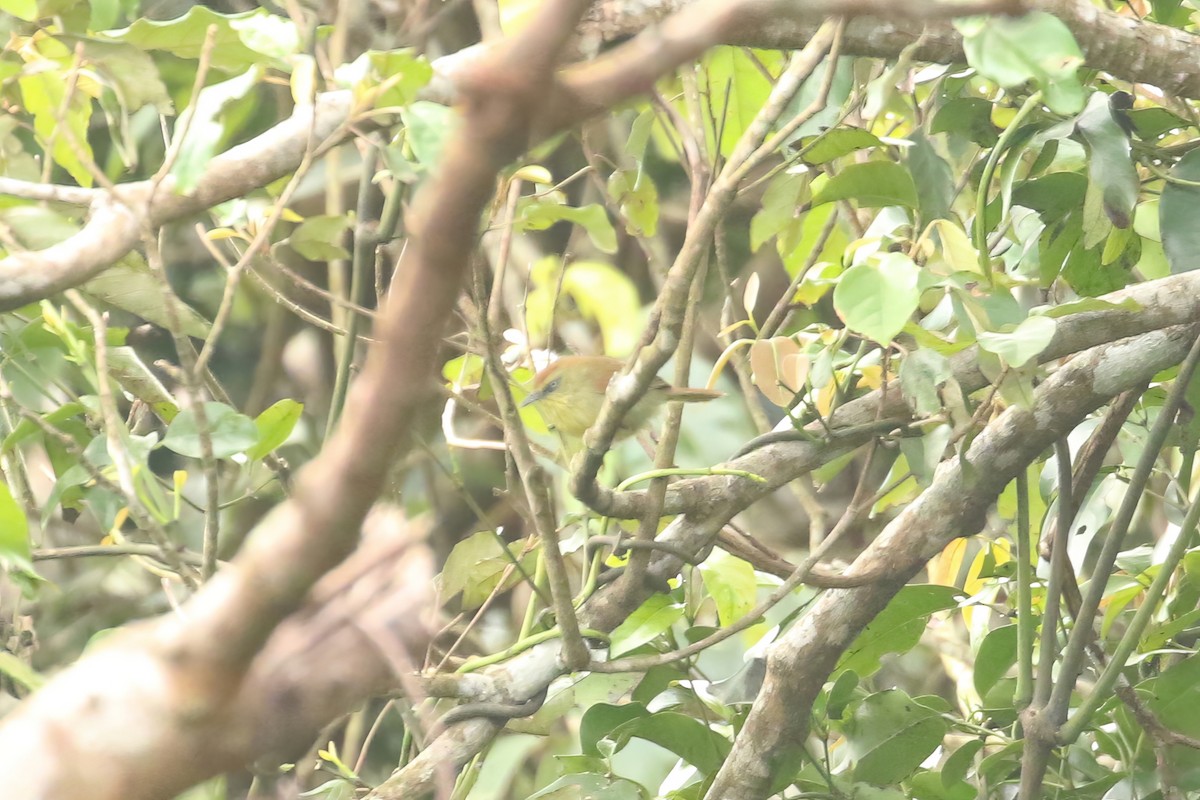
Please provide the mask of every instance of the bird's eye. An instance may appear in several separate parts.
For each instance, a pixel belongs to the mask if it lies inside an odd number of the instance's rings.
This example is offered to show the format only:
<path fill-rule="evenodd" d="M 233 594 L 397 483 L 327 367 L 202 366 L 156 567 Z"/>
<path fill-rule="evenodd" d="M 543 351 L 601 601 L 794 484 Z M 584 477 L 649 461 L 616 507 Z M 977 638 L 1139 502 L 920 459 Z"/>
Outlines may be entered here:
<path fill-rule="evenodd" d="M 547 386 L 547 391 L 555 391 L 559 386 L 561 382 L 561 378 L 554 378 Z"/>

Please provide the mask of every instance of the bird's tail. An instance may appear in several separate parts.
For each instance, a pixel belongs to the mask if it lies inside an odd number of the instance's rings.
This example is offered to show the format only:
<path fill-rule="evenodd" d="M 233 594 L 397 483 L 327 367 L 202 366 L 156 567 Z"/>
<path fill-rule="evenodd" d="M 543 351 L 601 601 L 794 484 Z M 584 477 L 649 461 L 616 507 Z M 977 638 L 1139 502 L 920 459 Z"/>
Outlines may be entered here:
<path fill-rule="evenodd" d="M 722 392 L 714 390 L 695 388 L 690 388 L 672 387 L 668 393 L 668 399 L 673 401 L 692 402 L 702 402 L 712 400 L 723 396 Z"/>

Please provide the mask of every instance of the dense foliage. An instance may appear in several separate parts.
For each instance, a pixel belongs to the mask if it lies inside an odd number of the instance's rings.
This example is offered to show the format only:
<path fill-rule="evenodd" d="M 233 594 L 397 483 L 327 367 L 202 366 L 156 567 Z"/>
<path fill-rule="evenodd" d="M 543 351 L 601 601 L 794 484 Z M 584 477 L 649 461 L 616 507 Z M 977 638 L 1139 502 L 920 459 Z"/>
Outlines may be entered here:
<path fill-rule="evenodd" d="M 417 587 L 431 608 L 429 645 L 401 657 L 382 630 L 421 609 L 386 607 L 350 614 L 394 670 L 393 681 L 268 763 L 246 744 L 245 767 L 190 790 L 188 798 L 231 798 L 310 790 L 313 797 L 406 796 L 409 764 L 436 741 L 451 742 L 438 790 L 456 798 L 687 798 L 754 796 L 958 799 L 992 797 L 1153 798 L 1200 792 L 1200 659 L 1194 655 L 1200 598 L 1195 460 L 1200 431 L 1195 267 L 1200 266 L 1200 123 L 1194 103 L 1089 62 L 1067 23 L 1044 9 L 1017 16 L 971 16 L 930 24 L 961 37 L 963 61 L 919 61 L 920 36 L 886 60 L 858 55 L 845 25 L 830 19 L 796 52 L 720 44 L 653 83 L 653 90 L 538 142 L 501 172 L 479 228 L 444 234 L 473 244 L 471 272 L 438 336 L 441 373 L 380 498 L 437 558 L 436 581 Z M 355 380 L 369 351 L 387 346 L 386 290 L 402 283 L 407 249 L 464 107 L 444 85 L 456 50 L 494 31 L 465 4 L 219 7 L 66 0 L 0 0 L 6 45 L 0 56 L 0 308 L 0 683 L 3 714 L 136 619 L 188 614 L 254 535 L 270 547 L 270 510 L 294 495 L 294 478 L 352 414 L 389 412 L 353 404 Z M 616 423 L 582 442 L 549 431 L 535 404 L 519 407 L 537 370 L 565 352 L 666 359 L 673 384 L 720 388 L 723 398 L 668 413 L 650 437 L 612 441 Z M 1192 29 L 1192 2 L 1123 3 L 1132 24 Z M 510 719 L 464 715 L 443 729 L 433 722 L 454 704 L 429 695 L 507 705 Z M 532 3 L 498 3 L 506 34 L 537 23 Z M 791 718 L 774 742 L 765 730 L 772 714 Z M 330 564 L 295 579 L 302 595 Z M 757 753 L 768 775 L 748 777 Z"/>

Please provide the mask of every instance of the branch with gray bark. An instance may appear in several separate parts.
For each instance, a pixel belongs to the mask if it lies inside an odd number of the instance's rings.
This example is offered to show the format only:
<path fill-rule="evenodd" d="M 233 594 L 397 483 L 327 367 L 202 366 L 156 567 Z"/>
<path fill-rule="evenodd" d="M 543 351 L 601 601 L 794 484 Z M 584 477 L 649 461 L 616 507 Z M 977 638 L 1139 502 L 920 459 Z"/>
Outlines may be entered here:
<path fill-rule="evenodd" d="M 914 4 L 827 0 L 818 4 L 785 0 L 660 0 L 632 5 L 622 0 L 596 3 L 577 30 L 577 47 L 594 56 L 606 45 L 634 37 L 597 60 L 564 72 L 553 102 L 542 107 L 543 118 L 532 126 L 534 141 L 650 88 L 657 77 L 719 44 L 781 49 L 800 49 L 812 38 L 826 14 L 850 15 L 842 45 L 842 53 L 892 59 L 917 42 L 912 59 L 934 63 L 964 62 L 962 37 L 947 19 L 955 14 L 1039 10 L 1053 14 L 1067 25 L 1085 53 L 1087 65 L 1126 81 L 1150 84 L 1181 98 L 1200 98 L 1200 49 L 1193 34 L 1100 9 L 1085 0 L 1043 0 Z M 90 220 L 78 234 L 44 251 L 11 254 L 0 260 L 0 310 L 10 310 L 81 284 L 120 259 L 137 245 L 141 224 L 163 225 L 264 186 L 298 167 L 308 142 L 344 138 L 352 111 L 350 92 L 320 94 L 312 107 L 299 108 L 291 119 L 216 158 L 188 196 L 174 194 L 170 179 L 160 186 L 151 205 L 149 182 L 121 186 L 119 196 L 88 195 L 73 187 L 42 188 L 9 181 L 0 187 L 14 196 L 69 196 L 73 202 L 92 202 Z M 491 46 L 476 45 L 434 61 L 435 77 L 424 96 L 448 103 L 466 91 L 490 56 Z"/>
<path fill-rule="evenodd" d="M 486 49 L 455 86 L 468 121 L 449 145 L 442 169 L 414 206 L 419 209 L 381 327 L 381 340 L 352 391 L 343 426 L 299 477 L 295 497 L 271 513 L 235 560 L 174 616 L 144 624 L 82 659 L 0 725 L 0 751 L 26 768 L 0 770 L 0 794 L 17 797 L 67 793 L 86 785 L 92 797 L 155 798 L 170 794 L 239 760 L 269 751 L 278 744 L 252 727 L 272 718 L 267 709 L 248 700 L 260 663 L 318 580 L 357 546 L 360 523 L 379 493 L 388 463 L 408 448 L 412 421 L 428 396 L 440 328 L 454 304 L 473 242 L 460 232 L 473 229 L 500 168 L 534 141 L 583 117 L 566 117 L 548 98 L 570 98 L 582 115 L 634 94 L 643 86 L 635 66 L 603 76 L 584 66 L 557 79 L 550 73 L 583 1 L 549 3 L 547 15 L 520 38 Z M 351 113 L 348 94 L 320 97 L 318 116 L 306 120 L 304 112 L 261 137 L 216 159 L 196 191 L 185 197 L 128 186 L 121 197 L 105 199 L 80 234 L 44 252 L 15 254 L 0 262 L 0 307 L 13 308 L 85 280 L 132 249 L 145 224 L 159 225 L 261 186 L 296 167 L 309 143 L 339 130 Z M 1079 358 L 1058 375 L 1087 375 L 1093 382 L 1085 389 L 1057 376 L 1039 391 L 1040 402 L 1061 386 L 1063 408 L 1049 410 L 1051 428 L 1060 429 L 1123 388 L 1105 365 L 1114 362 L 1138 379 L 1154 363 L 1172 355 L 1179 333 L 1145 334 L 1139 344 L 1156 346 L 1130 365 L 1121 344 Z M 476 720 L 455 725 L 394 778 L 408 792 L 432 787 L 438 757 L 460 764 L 478 752 L 498 727 L 493 722 Z M 516 701 L 533 697 L 562 672 L 556 643 L 537 647 L 490 671 L 498 699 Z M 691 512 L 674 521 L 662 538 L 682 547 L 706 547 L 724 520 L 756 498 L 731 492 L 728 507 L 698 502 Z M 906 560 L 878 585 L 827 595 L 824 614 L 798 627 L 845 621 L 846 604 L 858 613 L 881 605 L 916 566 Z M 586 607 L 581 623 L 609 631 L 638 606 L 648 588 L 607 586 Z M 996 425 L 973 443 L 970 457 L 995 460 L 997 469 L 1012 469 L 1031 442 L 1005 444 L 1012 431 Z M 730 43 L 753 44 L 744 36 L 801 35 L 805 20 L 750 15 L 721 35 Z M 791 671 L 803 672 L 793 656 L 804 642 L 790 635 L 775 662 L 776 687 L 796 719 Z M 1154 27 L 1132 29 L 1120 17 L 1093 9 L 1093 35 L 1112 35 L 1127 44 L 1163 33 Z M 926 553 L 950 532 L 938 527 L 923 541 L 902 525 L 883 540 L 916 545 L 906 558 Z M 854 32 L 871 23 L 861 19 L 851 25 L 846 48 L 876 46 L 895 56 L 908 41 L 886 36 L 870 40 Z M 728 768 L 744 767 L 749 781 L 761 774 L 761 764 L 739 743 Z M 1148 80 L 1157 64 L 1149 54 L 1135 65 L 1110 70 L 1129 79 Z M 308 719 L 326 718 L 361 695 L 330 691 L 331 701 Z M 1079 3 L 1036 3 L 1070 17 L 1072 25 L 1088 17 Z M 1166 89 L 1198 96 L 1199 67 Z M 651 573 L 673 575 L 680 565 L 669 555 L 652 561 Z M 1114 319 L 1080 315 L 1079 330 L 1097 323 L 1111 339 Z M 893 527 L 939 502 L 937 494 L 914 505 Z M 928 60 L 956 60 L 953 32 L 943 30 L 946 57 Z M 1028 434 L 1029 420 L 1012 410 L 1003 419 Z M 773 753 L 754 728 L 744 739 Z M 750 4 L 785 12 L 800 4 Z M 375 685 L 361 676 L 352 680 L 356 692 Z M 1171 66 L 1176 76 L 1191 63 L 1179 56 Z M 245 704 L 248 728 L 238 726 L 238 704 Z M 995 487 L 963 487 L 952 488 L 979 491 L 978 503 Z M 822 662 L 815 659 L 807 674 L 818 679 Z M 712 32 L 703 32 L 694 43 L 715 43 Z M 1090 57 L 1103 49 L 1095 42 L 1084 46 Z M 95 674 L 119 676 L 97 686 Z M 108 745 L 118 740 L 127 746 L 116 754 Z M 848 441 L 835 443 L 833 451 L 857 446 Z M 169 776 L 153 764 L 172 764 Z"/>

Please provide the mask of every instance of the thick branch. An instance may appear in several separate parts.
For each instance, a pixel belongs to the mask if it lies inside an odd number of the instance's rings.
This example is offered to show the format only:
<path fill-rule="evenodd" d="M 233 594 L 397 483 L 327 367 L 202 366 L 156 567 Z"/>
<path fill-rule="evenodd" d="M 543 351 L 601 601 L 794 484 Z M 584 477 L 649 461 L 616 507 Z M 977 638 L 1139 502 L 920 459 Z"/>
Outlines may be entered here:
<path fill-rule="evenodd" d="M 169 624 L 186 625 L 185 619 L 144 623 L 119 632 L 59 675 L 5 718 L 0 735 L 0 796 L 7 798 L 119 798 L 123 800 L 170 797 L 206 776 L 242 766 L 255 754 L 270 754 L 283 761 L 294 759 L 309 743 L 316 731 L 372 694 L 396 686 L 396 675 L 421 658 L 429 638 L 431 554 L 403 531 L 391 531 L 365 547 L 317 586 L 308 605 L 279 626 L 244 675 L 175 660 L 159 635 Z"/>
<path fill-rule="evenodd" d="M 214 158 L 196 188 L 187 195 L 176 194 L 174 179 L 164 180 L 151 198 L 152 183 L 148 181 L 119 185 L 117 198 L 106 192 L 95 192 L 87 223 L 77 234 L 42 251 L 14 253 L 0 260 L 0 311 L 12 310 L 80 284 L 116 263 L 137 245 L 148 218 L 152 228 L 192 215 L 225 201 L 245 195 L 297 169 L 309 143 L 319 144 L 350 120 L 353 99 L 349 90 L 322 94 L 313 106 L 298 108 L 292 116 L 254 139 L 236 146 Z"/>
<path fill-rule="evenodd" d="M 548 50 L 540 60 L 544 74 L 556 60 L 555 43 L 564 39 L 586 7 L 586 0 L 548 0 L 527 33 L 500 49 L 480 67 L 516 81 L 504 91 L 478 74 L 473 83 L 489 90 L 464 94 L 465 120 L 448 143 L 439 170 L 416 199 L 408 243 L 380 321 L 380 345 L 373 349 L 349 396 L 342 423 L 320 454 L 299 473 L 293 497 L 279 506 L 254 530 L 242 551 L 176 614 L 148 623 L 118 643 L 84 659 L 45 687 L 0 726 L 0 751 L 11 765 L 0 769 L 0 797 L 75 797 L 86 793 L 96 800 L 168 797 L 203 778 L 229 768 L 224 727 L 245 686 L 254 659 L 281 621 L 298 607 L 317 580 L 355 549 L 363 520 L 382 489 L 391 462 L 410 447 L 413 422 L 431 393 L 442 329 L 451 315 L 476 240 L 462 232 L 475 230 L 499 169 L 525 148 L 550 75 L 531 72 L 520 46 L 528 40 Z M 163 205 L 219 202 L 222 187 L 211 185 L 195 199 L 163 199 Z M 243 164 L 239 167 L 260 180 L 275 164 L 268 153 L 267 165 Z M 259 749 L 235 747 L 242 764 L 260 754 Z M 129 663 L 128 670 L 107 669 L 112 657 Z M 430 591 L 428 580 L 414 582 L 423 596 Z M 174 765 L 166 775 L 158 764 Z"/>
<path fill-rule="evenodd" d="M 1102 70 L 1121 80 L 1154 85 L 1171 94 L 1186 98 L 1200 98 L 1200 53 L 1196 35 L 1166 26 L 1142 21 L 1100 8 L 1085 0 L 1032 0 L 1024 5 L 1053 14 L 1065 23 L 1081 46 L 1089 67 Z M 847 25 L 844 53 L 892 59 L 925 34 L 913 55 L 914 60 L 938 63 L 964 63 L 962 39 L 951 23 L 927 11 L 935 3 L 891 3 L 888 16 L 857 16 Z M 831 5 L 858 7 L 860 12 L 880 12 L 883 3 L 812 3 L 789 0 L 760 0 L 741 14 L 722 34 L 723 43 L 764 48 L 791 49 L 802 47 L 814 34 Z M 633 36 L 677 10 L 705 0 L 652 0 L 634 5 L 622 0 L 609 0 L 594 7 L 583 27 L 583 37 L 596 45 Z M 917 7 L 918 13 L 905 14 L 909 7 Z"/>

